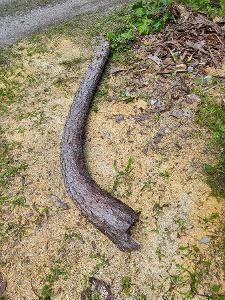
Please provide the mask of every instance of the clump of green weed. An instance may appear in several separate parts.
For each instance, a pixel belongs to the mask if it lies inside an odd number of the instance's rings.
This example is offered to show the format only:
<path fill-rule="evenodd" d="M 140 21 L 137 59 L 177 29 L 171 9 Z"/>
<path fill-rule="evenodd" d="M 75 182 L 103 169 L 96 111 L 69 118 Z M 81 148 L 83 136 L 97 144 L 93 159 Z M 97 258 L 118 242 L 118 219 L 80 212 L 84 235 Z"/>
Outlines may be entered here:
<path fill-rule="evenodd" d="M 170 175 L 169 171 L 165 170 L 166 171 L 162 172 L 159 174 L 160 176 L 165 178 L 168 179 L 171 177 L 171 173 Z"/>
<path fill-rule="evenodd" d="M 101 269 L 107 267 L 105 266 L 109 266 L 109 261 L 105 254 L 98 253 L 96 254 L 92 254 L 91 253 L 90 258 L 96 261 L 96 264 L 91 273 L 91 276 L 95 276 Z"/>
<path fill-rule="evenodd" d="M 128 276 L 126 276 L 122 278 L 122 287 L 123 293 L 127 296 L 129 296 L 131 291 L 131 286 L 132 286 L 131 282 L 131 278 Z"/>
<path fill-rule="evenodd" d="M 33 206 L 35 214 L 35 218 L 34 223 L 38 226 L 40 226 L 42 223 L 44 219 L 48 219 L 49 215 L 49 209 L 48 207 L 40 208 L 36 206 Z"/>
<path fill-rule="evenodd" d="M 17 222 L 5 222 L 4 218 L 0 220 L 0 248 L 2 251 L 1 247 L 7 242 L 13 239 L 16 240 L 20 240 L 25 236 L 27 227 L 22 221 L 22 219 L 23 218 L 19 217 Z"/>
<path fill-rule="evenodd" d="M 180 3 L 189 7 L 193 10 L 197 12 L 202 11 L 206 12 L 208 16 L 212 17 L 214 16 L 218 16 L 225 17 L 225 1 L 223 0 L 183 0 L 179 0 Z"/>
<path fill-rule="evenodd" d="M 130 41 L 134 40 L 136 33 L 143 35 L 147 35 L 152 32 L 157 32 L 164 28 L 167 23 L 172 18 L 171 7 L 174 0 L 137 0 L 127 12 L 124 16 L 123 22 L 121 27 L 114 32 L 108 32 L 107 37 L 112 43 L 112 47 L 116 50 L 120 51 L 125 49 L 127 45 Z"/>
<path fill-rule="evenodd" d="M 68 70 L 76 68 L 79 68 L 81 63 L 83 63 L 84 60 L 80 57 L 76 58 L 73 58 L 69 60 L 65 60 L 60 63 L 60 65 L 62 65 Z"/>
<path fill-rule="evenodd" d="M 66 241 L 75 240 L 82 241 L 83 239 L 81 234 L 73 231 L 70 229 L 69 228 L 67 232 L 65 232 L 64 237 L 64 238 Z"/>
<path fill-rule="evenodd" d="M 64 270 L 62 269 L 58 266 L 52 268 L 51 269 L 49 274 L 45 276 L 44 281 L 45 283 L 41 291 L 41 299 L 44 300 L 51 300 L 53 295 L 53 291 L 54 285 L 60 278 L 61 277 L 63 277 L 63 279 L 67 279 L 68 273 Z"/>
<path fill-rule="evenodd" d="M 23 196 L 18 196 L 14 197 L 11 201 L 11 203 L 13 208 L 20 207 L 25 207 L 23 208 L 28 207 L 30 206 L 26 204 L 26 198 Z"/>
<path fill-rule="evenodd" d="M 124 196 L 129 197 L 132 193 L 131 189 L 132 185 L 132 180 L 131 173 L 133 169 L 133 165 L 134 161 L 132 157 L 130 157 L 124 170 L 119 170 L 117 166 L 117 161 L 114 161 L 114 167 L 116 174 L 115 179 L 113 184 L 113 188 L 112 190 L 113 194 L 116 194 L 120 185 L 122 182 L 125 183 L 125 184 L 127 188 L 126 192 Z"/>

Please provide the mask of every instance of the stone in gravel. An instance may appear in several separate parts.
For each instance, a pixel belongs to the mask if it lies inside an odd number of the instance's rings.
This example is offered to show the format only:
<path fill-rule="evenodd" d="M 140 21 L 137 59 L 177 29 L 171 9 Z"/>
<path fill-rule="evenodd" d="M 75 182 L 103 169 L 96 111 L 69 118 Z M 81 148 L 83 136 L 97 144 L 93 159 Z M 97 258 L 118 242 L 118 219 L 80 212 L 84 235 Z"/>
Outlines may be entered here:
<path fill-rule="evenodd" d="M 155 106 L 155 108 L 156 108 L 158 112 L 165 112 L 163 111 L 167 110 L 167 108 L 165 104 L 159 99 L 149 99 L 147 102 L 148 105 Z"/>
<path fill-rule="evenodd" d="M 97 250 L 97 246 L 95 241 L 93 241 L 91 242 L 93 250 L 96 251 Z"/>
<path fill-rule="evenodd" d="M 172 111 L 171 115 L 176 118 L 178 119 L 183 117 L 183 110 L 182 109 L 179 109 Z"/>
<path fill-rule="evenodd" d="M 148 99 L 147 104 L 150 105 L 154 105 L 159 101 L 161 100 L 155 99 Z"/>
<path fill-rule="evenodd" d="M 127 97 L 131 97 L 131 95 L 130 88 L 126 88 L 124 92 L 124 95 Z"/>
<path fill-rule="evenodd" d="M 177 142 L 176 141 L 175 145 L 179 150 L 183 149 L 183 145 L 181 143 Z"/>
<path fill-rule="evenodd" d="M 183 109 L 183 116 L 189 118 L 191 117 L 191 111 L 187 109 Z"/>
<path fill-rule="evenodd" d="M 108 96 L 107 100 L 109 101 L 107 102 L 113 102 L 117 100 L 114 96 Z"/>
<path fill-rule="evenodd" d="M 200 240 L 201 245 L 202 244 L 206 244 L 207 245 L 211 243 L 211 239 L 207 236 L 206 236 L 204 237 Z"/>
<path fill-rule="evenodd" d="M 171 115 L 176 118 L 179 119 L 183 117 L 187 117 L 187 118 L 191 117 L 191 111 L 187 109 L 178 109 L 173 111 L 172 111 Z"/>
<path fill-rule="evenodd" d="M 162 128 L 160 128 L 160 129 L 153 139 L 153 141 L 149 141 L 145 147 L 143 151 L 144 154 L 146 154 L 150 151 L 153 150 L 153 151 L 157 149 L 157 144 L 159 144 L 163 138 L 168 132 L 169 131 L 168 128 L 164 127 Z"/>
<path fill-rule="evenodd" d="M 3 296 L 6 290 L 7 285 L 7 281 L 6 280 L 3 276 L 1 272 L 0 275 L 0 296 Z"/>
<path fill-rule="evenodd" d="M 67 204 L 58 197 L 54 195 L 50 195 L 49 198 L 55 202 L 58 207 L 64 209 L 64 210 L 68 210 L 69 208 L 68 204 Z"/>
<path fill-rule="evenodd" d="M 157 149 L 156 145 L 153 141 L 149 141 L 143 150 L 143 152 L 146 156 L 148 152 L 152 150 L 153 150 L 153 151 Z"/>
<path fill-rule="evenodd" d="M 154 143 L 156 144 L 160 143 L 163 138 L 166 134 L 167 132 L 168 134 L 168 128 L 164 127 L 162 128 L 160 128 L 160 129 L 154 138 Z"/>
<path fill-rule="evenodd" d="M 191 66 L 190 65 L 187 69 L 188 72 L 191 73 L 193 72 L 194 68 Z"/>
<path fill-rule="evenodd" d="M 149 114 L 138 114 L 140 115 L 136 115 L 132 116 L 135 121 L 139 122 L 147 120 L 149 116 L 147 115 Z"/>
<path fill-rule="evenodd" d="M 124 121 L 125 119 L 123 115 L 118 115 L 115 117 L 115 121 L 118 123 L 120 123 Z"/>
<path fill-rule="evenodd" d="M 190 104 L 197 102 L 197 103 L 201 101 L 200 97 L 195 94 L 189 94 L 188 96 L 187 94 L 186 102 Z"/>
<path fill-rule="evenodd" d="M 156 104 L 157 110 L 159 112 L 163 112 L 167 110 L 167 106 L 160 100 L 158 100 Z"/>

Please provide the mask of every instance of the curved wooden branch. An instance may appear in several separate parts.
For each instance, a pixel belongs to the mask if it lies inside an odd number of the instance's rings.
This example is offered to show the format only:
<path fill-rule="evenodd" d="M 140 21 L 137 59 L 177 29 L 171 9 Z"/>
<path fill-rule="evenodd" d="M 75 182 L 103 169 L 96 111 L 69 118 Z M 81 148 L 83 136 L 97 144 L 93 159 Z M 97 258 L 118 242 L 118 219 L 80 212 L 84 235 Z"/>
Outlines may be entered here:
<path fill-rule="evenodd" d="M 104 42 L 97 50 L 96 56 L 88 69 L 84 79 L 79 88 L 76 94 L 68 115 L 63 134 L 61 148 L 61 167 L 66 187 L 74 202 L 78 205 L 81 210 L 96 227 L 113 241 L 117 245 L 120 250 L 127 251 L 135 250 L 140 247 L 138 243 L 131 238 L 130 234 L 130 230 L 134 224 L 138 221 L 138 214 L 131 208 L 101 189 L 93 180 L 88 172 L 85 163 L 84 149 L 85 137 L 85 127 L 92 99 L 108 58 L 110 51 L 110 46 L 108 42 Z"/>

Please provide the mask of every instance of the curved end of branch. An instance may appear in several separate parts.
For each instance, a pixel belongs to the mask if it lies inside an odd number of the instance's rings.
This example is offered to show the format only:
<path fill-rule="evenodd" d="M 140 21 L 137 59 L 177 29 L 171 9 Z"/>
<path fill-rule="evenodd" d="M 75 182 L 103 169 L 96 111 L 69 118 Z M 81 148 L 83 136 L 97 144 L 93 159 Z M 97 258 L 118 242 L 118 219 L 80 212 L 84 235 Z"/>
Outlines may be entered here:
<path fill-rule="evenodd" d="M 128 233 L 125 233 L 123 237 L 121 238 L 120 236 L 120 240 L 116 242 L 118 243 L 117 244 L 118 248 L 122 251 L 132 251 L 139 250 L 141 246 L 140 245 L 140 244 L 133 239 Z"/>
<path fill-rule="evenodd" d="M 111 239 L 118 247 L 121 251 L 132 251 L 139 250 L 141 247 L 141 245 L 136 241 L 132 238 L 131 233 L 133 226 L 135 226 L 136 222 L 138 222 L 139 216 L 138 214 L 135 214 L 135 218 L 126 232 L 117 232 L 117 234 L 112 238 Z"/>

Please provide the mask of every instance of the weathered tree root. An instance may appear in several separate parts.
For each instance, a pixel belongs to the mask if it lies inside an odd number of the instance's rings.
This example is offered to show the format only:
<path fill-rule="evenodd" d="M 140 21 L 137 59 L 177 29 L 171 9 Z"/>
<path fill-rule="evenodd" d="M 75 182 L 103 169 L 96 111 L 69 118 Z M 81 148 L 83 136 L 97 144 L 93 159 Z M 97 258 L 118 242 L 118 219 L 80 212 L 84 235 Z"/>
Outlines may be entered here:
<path fill-rule="evenodd" d="M 87 170 L 85 163 L 84 149 L 85 137 L 85 127 L 92 99 L 110 53 L 110 46 L 108 42 L 104 42 L 97 50 L 96 55 L 85 76 L 76 94 L 68 115 L 63 134 L 61 148 L 61 164 L 62 172 L 67 190 L 74 202 L 78 205 L 81 210 L 96 227 L 113 241 L 121 251 L 130 251 L 138 249 L 140 246 L 130 235 L 130 230 L 134 224 L 138 221 L 138 214 L 131 208 L 101 189 L 93 180 Z"/>

